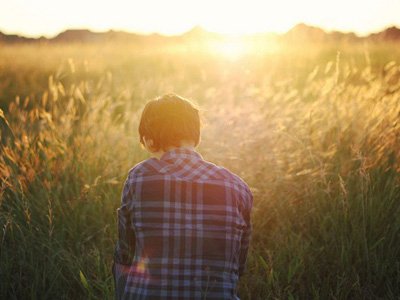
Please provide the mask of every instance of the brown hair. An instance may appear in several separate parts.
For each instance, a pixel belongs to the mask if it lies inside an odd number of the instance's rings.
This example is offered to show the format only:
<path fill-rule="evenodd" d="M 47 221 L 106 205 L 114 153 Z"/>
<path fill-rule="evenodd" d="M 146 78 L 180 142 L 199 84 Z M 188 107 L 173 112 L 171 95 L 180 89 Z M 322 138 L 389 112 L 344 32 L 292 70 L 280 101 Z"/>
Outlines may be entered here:
<path fill-rule="evenodd" d="M 142 113 L 139 128 L 140 142 L 144 146 L 144 138 L 153 140 L 153 147 L 155 152 L 161 150 L 166 151 L 168 147 L 179 147 L 182 141 L 193 141 L 196 147 L 199 143 L 200 139 L 200 122 L 199 109 L 192 103 L 188 100 L 175 94 L 167 94 L 148 102 L 145 106 Z"/>

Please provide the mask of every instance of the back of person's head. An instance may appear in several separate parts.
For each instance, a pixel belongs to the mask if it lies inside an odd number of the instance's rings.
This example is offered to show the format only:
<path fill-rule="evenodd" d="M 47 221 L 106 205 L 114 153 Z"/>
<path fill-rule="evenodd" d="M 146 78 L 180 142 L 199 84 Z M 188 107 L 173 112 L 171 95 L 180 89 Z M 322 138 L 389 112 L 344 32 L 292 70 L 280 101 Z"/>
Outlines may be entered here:
<path fill-rule="evenodd" d="M 140 142 L 145 145 L 144 139 L 152 141 L 152 148 L 155 152 L 160 150 L 165 151 L 171 147 L 180 147 L 183 142 L 189 142 L 197 146 L 200 140 L 200 121 L 199 110 L 188 100 L 175 94 L 168 94 L 150 101 L 146 104 L 142 113 L 139 128 Z"/>

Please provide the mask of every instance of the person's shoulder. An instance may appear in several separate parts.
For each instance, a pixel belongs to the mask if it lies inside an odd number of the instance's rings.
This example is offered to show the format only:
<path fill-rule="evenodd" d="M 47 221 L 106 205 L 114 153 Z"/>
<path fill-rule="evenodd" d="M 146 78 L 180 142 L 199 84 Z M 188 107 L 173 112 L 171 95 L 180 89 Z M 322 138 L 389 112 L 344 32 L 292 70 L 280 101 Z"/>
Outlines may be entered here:
<path fill-rule="evenodd" d="M 233 172 L 227 168 L 207 161 L 205 162 L 210 165 L 215 171 L 215 178 L 217 179 L 221 179 L 225 181 L 233 184 L 237 186 L 242 190 L 243 190 L 251 196 L 251 192 L 249 187 L 247 183 L 238 175 Z"/>
<path fill-rule="evenodd" d="M 149 158 L 147 159 L 142 161 L 133 166 L 128 172 L 128 179 L 134 179 L 144 175 L 144 174 L 149 173 L 153 168 L 154 170 L 154 165 L 156 162 L 154 158 Z"/>
<path fill-rule="evenodd" d="M 228 169 L 224 167 L 221 167 L 224 171 L 236 184 L 241 186 L 247 192 L 251 194 L 251 192 L 249 186 L 244 180 L 243 178 L 242 178 L 238 175 L 234 173 Z"/>

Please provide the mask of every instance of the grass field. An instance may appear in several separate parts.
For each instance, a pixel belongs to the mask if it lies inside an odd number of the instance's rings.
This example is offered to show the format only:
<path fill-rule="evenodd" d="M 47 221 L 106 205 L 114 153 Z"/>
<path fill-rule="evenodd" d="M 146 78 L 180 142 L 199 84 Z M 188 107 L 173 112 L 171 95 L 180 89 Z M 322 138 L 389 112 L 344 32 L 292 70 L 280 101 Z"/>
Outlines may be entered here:
<path fill-rule="evenodd" d="M 148 156 L 138 143 L 137 125 L 140 111 L 146 101 L 170 91 L 195 100 L 203 109 L 203 135 L 199 150 L 206 159 L 229 168 L 248 182 L 254 194 L 253 237 L 249 255 L 247 275 L 240 281 L 239 294 L 242 299 L 400 299 L 400 53 L 398 45 L 306 46 L 259 51 L 229 56 L 192 47 L 145 48 L 119 45 L 92 46 L 84 45 L 0 46 L 0 181 L 0 299 L 113 299 L 111 267 L 116 233 L 116 214 L 123 182 L 131 166 Z"/>

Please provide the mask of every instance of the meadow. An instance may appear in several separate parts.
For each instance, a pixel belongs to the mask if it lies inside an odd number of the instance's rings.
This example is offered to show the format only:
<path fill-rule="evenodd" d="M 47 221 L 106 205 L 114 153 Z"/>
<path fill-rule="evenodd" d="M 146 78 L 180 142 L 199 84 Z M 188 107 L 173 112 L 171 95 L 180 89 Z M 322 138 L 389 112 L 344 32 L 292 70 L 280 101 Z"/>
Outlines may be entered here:
<path fill-rule="evenodd" d="M 298 45 L 276 49 L 260 49 L 236 55 L 189 46 L 185 47 L 141 47 L 133 45 L 0 45 L 0 52 L 0 242 L 0 299 L 112 299 L 114 294 L 111 270 L 113 251 L 116 238 L 116 210 L 119 205 L 121 189 L 129 168 L 149 155 L 139 145 L 137 127 L 141 109 L 146 101 L 169 92 L 174 92 L 193 100 L 202 108 L 203 133 L 199 151 L 206 159 L 229 168 L 247 181 L 254 194 L 253 233 L 246 274 L 239 284 L 240 299 L 399 299 L 400 285 L 400 47 L 391 44 L 325 45 Z"/>

